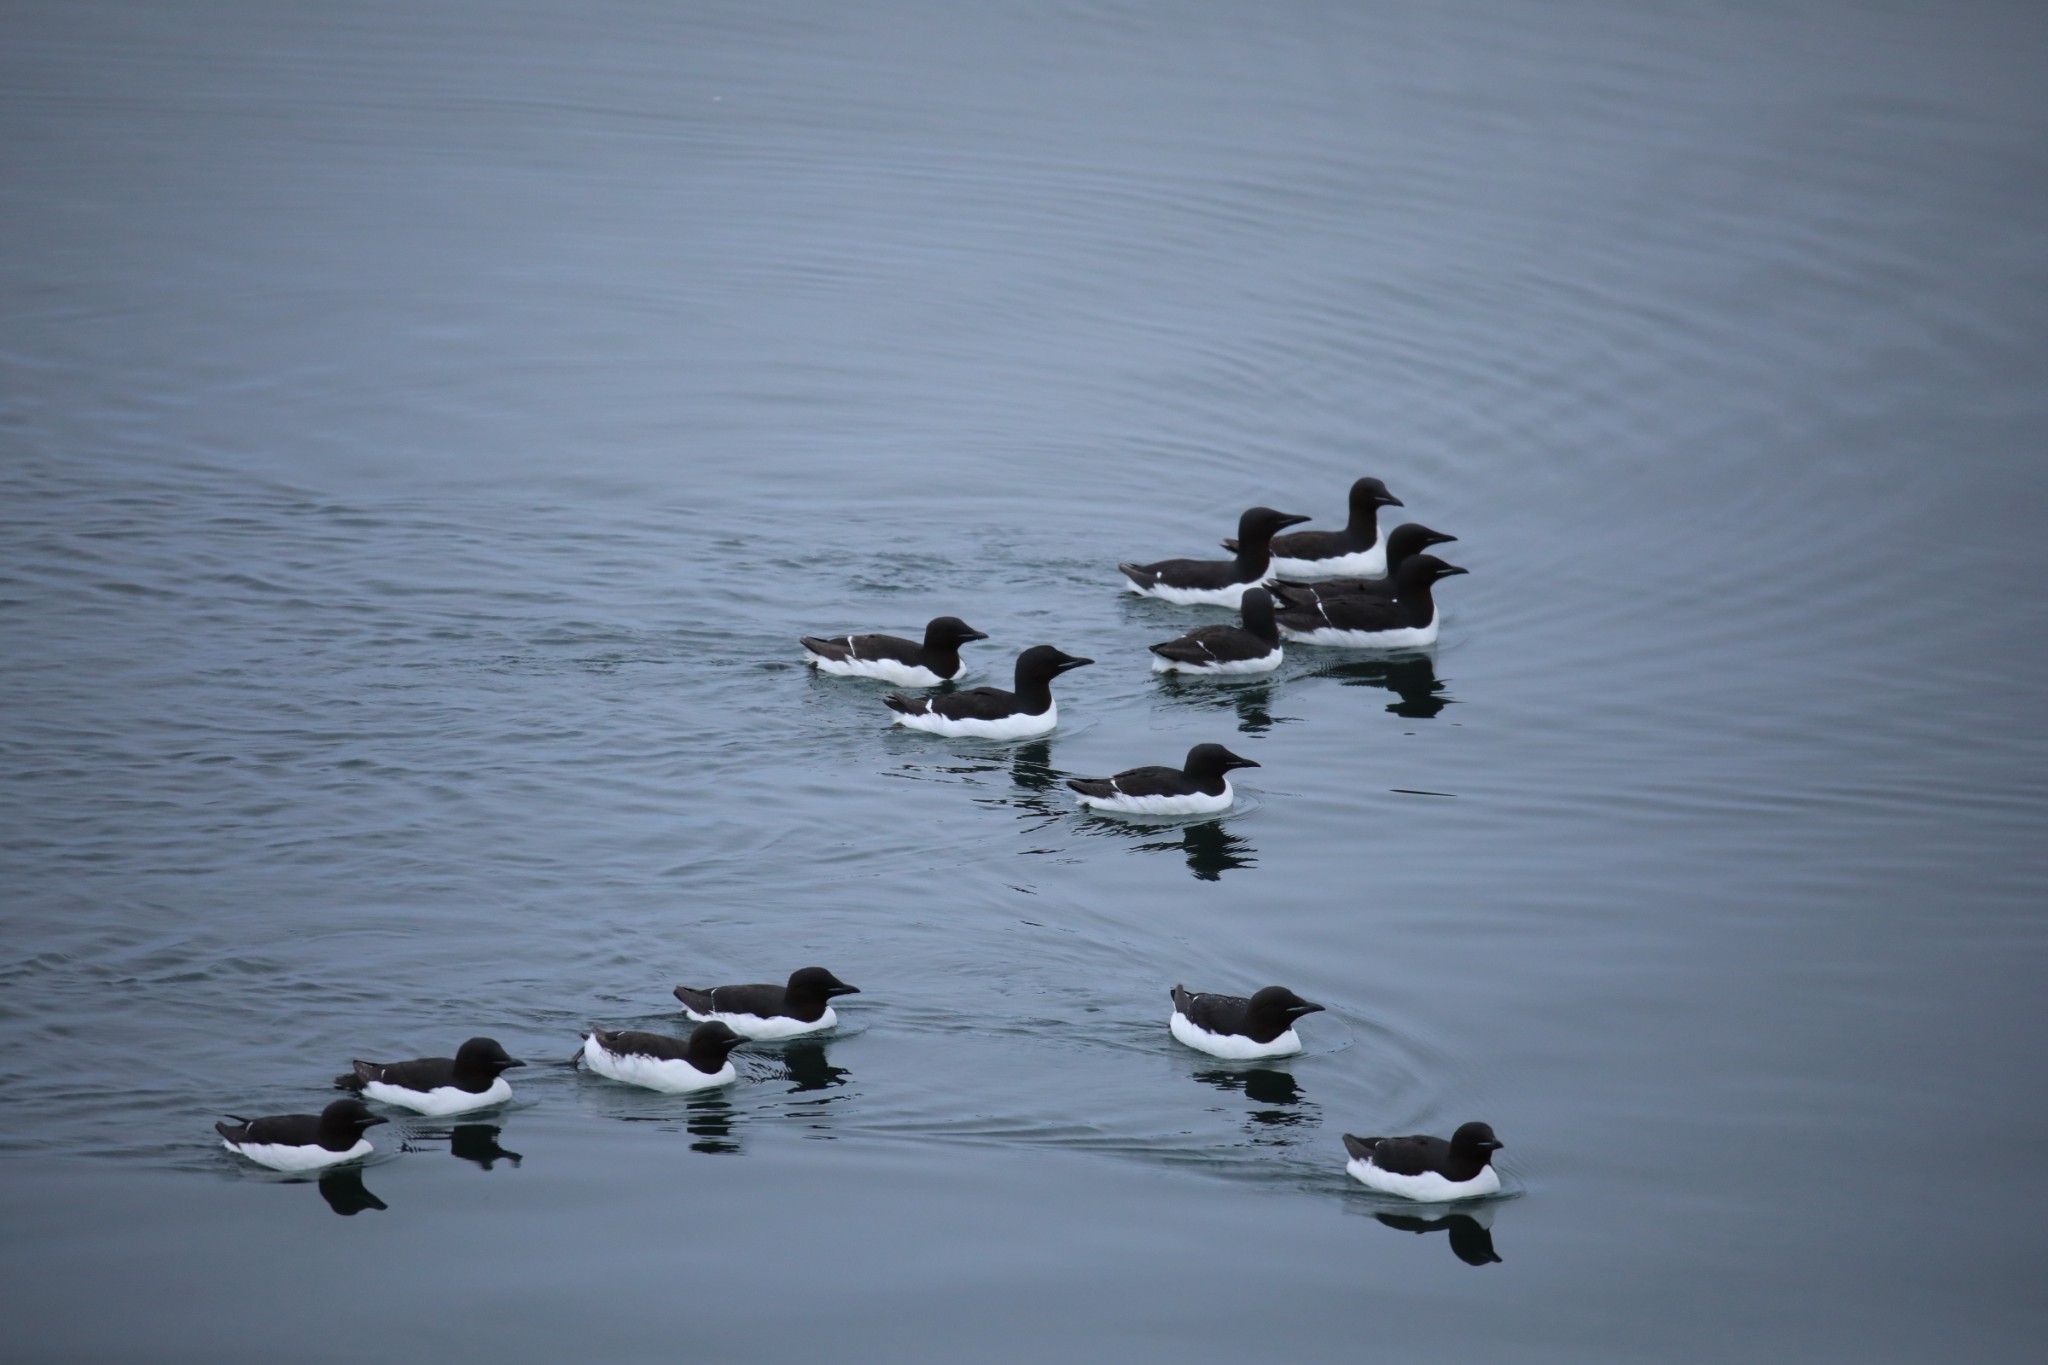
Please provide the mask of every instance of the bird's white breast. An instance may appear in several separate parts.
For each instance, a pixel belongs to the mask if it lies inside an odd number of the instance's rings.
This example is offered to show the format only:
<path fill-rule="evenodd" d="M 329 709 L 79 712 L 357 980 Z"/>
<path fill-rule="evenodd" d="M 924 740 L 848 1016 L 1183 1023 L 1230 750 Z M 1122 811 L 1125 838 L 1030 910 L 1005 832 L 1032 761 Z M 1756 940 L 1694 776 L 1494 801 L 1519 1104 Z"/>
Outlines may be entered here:
<path fill-rule="evenodd" d="M 1132 814 L 1155 815 L 1180 815 L 1213 813 L 1228 809 L 1234 803 L 1234 793 L 1226 780 L 1222 794 L 1214 796 L 1198 792 L 1181 795 L 1157 795 L 1133 796 L 1121 794 L 1105 797 L 1077 793 L 1080 803 L 1104 811 Z"/>
<path fill-rule="evenodd" d="M 412 1090 L 381 1081 L 371 1081 L 364 1084 L 362 1092 L 366 1097 L 434 1117 L 454 1115 L 505 1102 L 511 1098 L 512 1088 L 501 1075 L 484 1092 L 469 1092 L 454 1086 L 445 1086 L 426 1091 Z"/>
<path fill-rule="evenodd" d="M 974 737 L 996 739 L 1020 738 L 1049 732 L 1057 725 L 1057 705 L 1055 701 L 1043 713 L 1031 714 L 1017 713 L 998 719 L 954 719 L 928 711 L 916 714 L 896 713 L 895 724 L 950 737 Z"/>
<path fill-rule="evenodd" d="M 1265 576 L 1255 582 L 1245 582 L 1212 589 L 1178 587 L 1162 583 L 1141 586 L 1126 577 L 1126 586 L 1140 595 L 1149 595 L 1179 605 L 1214 605 L 1234 608 L 1239 606 L 1244 592 L 1251 587 L 1269 584 L 1275 576 L 1270 569 Z"/>
<path fill-rule="evenodd" d="M 818 1020 L 807 1023 L 789 1016 L 757 1016 L 749 1014 L 723 1012 L 699 1013 L 686 1007 L 684 1012 L 692 1021 L 703 1022 L 714 1020 L 723 1022 L 735 1032 L 750 1039 L 777 1040 L 828 1030 L 837 1025 L 836 1012 L 829 1005 Z"/>
<path fill-rule="evenodd" d="M 842 660 L 825 658 L 806 649 L 806 660 L 822 672 L 843 676 L 870 678 L 904 686 L 919 687 L 935 687 L 947 680 L 923 665 L 909 665 L 895 659 L 852 659 Z M 964 667 L 954 675 L 955 681 L 966 672 Z"/>
<path fill-rule="evenodd" d="M 1268 1043 L 1257 1043 L 1245 1035 L 1213 1033 L 1196 1025 L 1177 1009 L 1170 1016 L 1170 1030 L 1175 1038 L 1186 1045 L 1211 1055 L 1231 1060 L 1244 1060 L 1291 1055 L 1302 1051 L 1303 1045 L 1296 1031 L 1290 1027 Z"/>
<path fill-rule="evenodd" d="M 1161 673 L 1176 671 L 1205 674 L 1222 675 L 1264 673 L 1278 668 L 1283 660 L 1284 650 L 1277 646 L 1267 654 L 1246 660 L 1236 661 L 1212 661 L 1200 663 L 1187 662 L 1155 656 L 1152 666 L 1153 671 Z"/>
<path fill-rule="evenodd" d="M 1375 1190 L 1422 1202 L 1437 1202 L 1478 1197 L 1498 1192 L 1500 1184 L 1497 1172 L 1490 1164 L 1469 1181 L 1455 1182 L 1436 1172 L 1426 1172 L 1415 1175 L 1402 1175 L 1385 1171 L 1363 1158 L 1353 1158 L 1347 1162 L 1347 1171 L 1362 1183 Z"/>
<path fill-rule="evenodd" d="M 1406 627 L 1377 631 L 1346 630 L 1328 626 L 1305 632 L 1282 626 L 1283 633 L 1287 639 L 1296 643 L 1325 646 L 1381 649 L 1422 647 L 1436 643 L 1441 612 L 1433 608 L 1428 623 L 1419 627 Z"/>
<path fill-rule="evenodd" d="M 1370 549 L 1352 552 L 1331 558 L 1308 560 L 1275 555 L 1271 563 L 1276 576 L 1292 579 L 1303 579 L 1344 576 L 1373 578 L 1384 577 L 1386 570 L 1385 540 L 1381 538 Z"/>
<path fill-rule="evenodd" d="M 685 1060 L 658 1059 L 639 1054 L 617 1054 L 607 1051 L 593 1035 L 586 1038 L 582 1056 L 586 1064 L 596 1073 L 616 1081 L 666 1093 L 682 1093 L 729 1084 L 737 1079 L 736 1067 L 729 1061 L 716 1073 L 704 1073 Z"/>
<path fill-rule="evenodd" d="M 372 1144 L 365 1138 L 361 1138 L 350 1148 L 341 1152 L 331 1151 L 317 1144 L 297 1145 L 266 1143 L 238 1143 L 223 1138 L 224 1147 L 269 1168 L 291 1172 L 312 1170 L 363 1158 L 372 1152 Z"/>

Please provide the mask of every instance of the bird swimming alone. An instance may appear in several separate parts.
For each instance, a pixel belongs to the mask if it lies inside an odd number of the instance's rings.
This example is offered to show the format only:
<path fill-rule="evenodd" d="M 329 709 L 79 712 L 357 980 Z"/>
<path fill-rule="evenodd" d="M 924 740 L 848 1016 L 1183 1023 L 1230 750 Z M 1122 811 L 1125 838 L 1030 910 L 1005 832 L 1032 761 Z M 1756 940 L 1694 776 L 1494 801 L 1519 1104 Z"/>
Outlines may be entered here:
<path fill-rule="evenodd" d="M 822 967 L 804 967 L 792 973 L 784 987 L 770 984 L 730 985 L 701 990 L 679 985 L 673 991 L 690 1018 L 701 1022 L 717 1019 L 745 1038 L 763 1040 L 783 1039 L 834 1028 L 838 1017 L 829 1002 L 834 997 L 860 992 Z"/>
<path fill-rule="evenodd" d="M 1323 1011 L 1326 1007 L 1303 1000 L 1288 988 L 1272 986 L 1261 989 L 1249 998 L 1210 993 L 1189 992 L 1178 984 L 1172 989 L 1173 1011 L 1169 1021 L 1171 1034 L 1183 1044 L 1214 1056 L 1232 1060 L 1280 1057 L 1300 1052 L 1303 1046 L 1293 1023 L 1305 1014 Z"/>
<path fill-rule="evenodd" d="M 1379 576 L 1387 573 L 1387 545 L 1378 537 L 1377 510 L 1384 506 L 1404 506 L 1377 477 L 1356 479 L 1349 492 L 1349 517 L 1346 527 L 1338 531 L 1299 532 L 1277 537 L 1271 542 L 1272 572 L 1277 575 L 1304 578 L 1340 575 Z M 1223 541 L 1224 548 L 1237 551 L 1241 539 Z"/>
<path fill-rule="evenodd" d="M 1216 675 L 1238 675 L 1270 672 L 1280 665 L 1284 654 L 1272 594 L 1262 587 L 1246 588 L 1240 600 L 1242 625 L 1215 624 L 1196 627 L 1176 639 L 1147 646 L 1157 656 L 1152 663 L 1153 671 Z"/>
<path fill-rule="evenodd" d="M 1460 1126 L 1449 1140 L 1427 1135 L 1361 1138 L 1345 1133 L 1342 1140 L 1349 1156 L 1346 1171 L 1371 1189 L 1413 1200 L 1431 1202 L 1477 1197 L 1495 1193 L 1501 1188 L 1498 1174 L 1491 1164 L 1492 1153 L 1504 1146 L 1485 1122 L 1469 1122 Z"/>
<path fill-rule="evenodd" d="M 510 1100 L 513 1091 L 501 1073 L 526 1064 L 509 1056 L 495 1039 L 475 1037 L 462 1044 L 454 1058 L 433 1057 L 394 1063 L 352 1061 L 352 1072 L 336 1077 L 334 1085 L 373 1099 L 435 1117 L 457 1115 Z"/>
<path fill-rule="evenodd" d="M 295 1172 L 313 1170 L 368 1156 L 373 1149 L 363 1132 L 369 1127 L 389 1121 L 372 1113 L 358 1098 L 332 1101 L 319 1115 L 293 1114 L 247 1119 L 230 1115 L 231 1123 L 215 1123 L 227 1149 L 272 1169 Z"/>
<path fill-rule="evenodd" d="M 1050 689 L 1051 679 L 1065 671 L 1092 664 L 1094 660 L 1067 655 L 1052 645 L 1037 645 L 1024 650 L 1015 661 L 1014 692 L 992 687 L 980 687 L 942 695 L 913 698 L 891 693 L 883 701 L 899 714 L 893 723 L 946 736 L 1009 739 L 1043 734 L 1055 728 L 1059 714 Z"/>
<path fill-rule="evenodd" d="M 954 616 L 939 616 L 928 623 L 922 643 L 880 633 L 827 638 L 804 636 L 799 638 L 806 651 L 806 661 L 823 673 L 871 678 L 906 686 L 930 687 L 958 679 L 965 669 L 958 650 L 962 644 L 989 638 Z"/>
<path fill-rule="evenodd" d="M 1399 569 L 1394 600 L 1360 595 L 1324 597 L 1309 605 L 1282 610 L 1275 616 L 1288 641 L 1310 645 L 1364 648 L 1417 648 L 1437 641 L 1440 617 L 1432 596 L 1432 585 L 1440 579 L 1469 572 L 1425 553 L 1412 556 Z"/>
<path fill-rule="evenodd" d="M 1107 778 L 1068 778 L 1065 784 L 1077 793 L 1080 803 L 1098 810 L 1129 814 L 1162 815 L 1210 814 L 1229 809 L 1236 798 L 1225 774 L 1234 769 L 1260 767 L 1257 762 L 1238 756 L 1220 744 L 1206 743 L 1191 747 L 1180 770 L 1163 765 L 1134 768 Z"/>
<path fill-rule="evenodd" d="M 1234 559 L 1225 561 L 1167 560 L 1147 565 L 1119 564 L 1131 591 L 1183 605 L 1200 604 L 1239 607 L 1244 589 L 1263 584 L 1273 573 L 1270 545 L 1274 534 L 1286 527 L 1310 520 L 1305 516 L 1281 513 L 1265 507 L 1247 509 L 1240 518 Z"/>
<path fill-rule="evenodd" d="M 597 1074 L 619 1082 L 666 1093 L 684 1093 L 729 1084 L 737 1079 L 737 1072 L 728 1055 L 743 1039 L 724 1022 L 714 1020 L 700 1024 L 686 1040 L 643 1031 L 607 1031 L 593 1025 L 578 1056 Z"/>
<path fill-rule="evenodd" d="M 1379 578 L 1345 577 L 1302 582 L 1283 580 L 1273 583 L 1271 592 L 1282 608 L 1311 606 L 1319 599 L 1337 596 L 1363 595 L 1393 600 L 1396 596 L 1400 566 L 1410 558 L 1434 545 L 1455 542 L 1457 537 L 1436 531 L 1417 523 L 1403 523 L 1388 534 L 1386 542 L 1387 575 Z"/>

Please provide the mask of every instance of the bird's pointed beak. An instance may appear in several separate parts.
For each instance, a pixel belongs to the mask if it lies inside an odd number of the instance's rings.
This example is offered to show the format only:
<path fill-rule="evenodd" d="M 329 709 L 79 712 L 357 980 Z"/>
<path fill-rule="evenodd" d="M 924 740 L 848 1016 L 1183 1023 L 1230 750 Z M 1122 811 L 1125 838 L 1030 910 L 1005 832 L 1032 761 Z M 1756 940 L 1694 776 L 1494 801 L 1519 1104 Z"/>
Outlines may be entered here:
<path fill-rule="evenodd" d="M 512 1058 L 508 1058 L 500 1063 L 501 1069 L 506 1069 L 524 1067 L 528 1064 L 520 1059 Z"/>
<path fill-rule="evenodd" d="M 858 987 L 842 983 L 830 989 L 827 994 L 832 997 L 861 993 Z"/>
<path fill-rule="evenodd" d="M 1327 1007 L 1311 1002 L 1305 1002 L 1294 1007 L 1291 1012 L 1297 1017 L 1316 1012 L 1324 1012 Z"/>

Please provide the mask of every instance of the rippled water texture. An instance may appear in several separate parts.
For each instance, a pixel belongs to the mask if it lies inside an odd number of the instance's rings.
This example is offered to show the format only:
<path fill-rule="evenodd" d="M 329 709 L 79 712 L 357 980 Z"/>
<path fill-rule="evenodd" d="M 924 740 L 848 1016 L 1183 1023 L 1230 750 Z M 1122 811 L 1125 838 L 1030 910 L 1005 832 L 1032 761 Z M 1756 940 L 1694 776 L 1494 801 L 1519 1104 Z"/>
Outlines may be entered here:
<path fill-rule="evenodd" d="M 2030 6 L 1501 4 L 1440 5 L 14 5 L 0 21 L 0 1217 L 12 1348 L 33 1359 L 794 1359 L 2033 1359 L 2043 1151 L 2044 501 L 2048 439 L 2048 22 Z M 1143 646 L 1226 614 L 1121 593 L 1115 561 L 1205 554 L 1257 502 L 1334 524 L 1363 473 L 1456 541 L 1441 644 L 1398 657 L 1296 648 L 1271 678 L 1228 685 L 1153 676 Z M 443 1053 L 480 1032 L 528 1060 L 514 1106 L 464 1122 L 396 1118 L 367 1169 L 317 1182 L 271 1178 L 218 1149 L 214 1117 L 317 1108 L 347 1060 Z M 1060 729 L 1038 743 L 949 741 L 888 727 L 879 686 L 803 669 L 797 634 L 915 629 L 944 612 L 981 629 L 976 682 L 1040 641 L 1099 661 L 1060 680 Z M 585 1024 L 681 1029 L 670 986 L 771 978 L 812 961 L 859 985 L 832 1037 L 743 1049 L 736 1088 L 678 1099 L 615 1087 L 564 1066 Z M 1446 1131 L 1470 1117 L 1499 1129 L 1510 1197 L 1461 1214 L 1393 1206 L 1344 1176 L 1341 1132 Z M 1138 823 L 1078 813 L 1061 779 L 1177 759 L 1207 739 L 1257 759 L 1227 817 Z M 1296 1059 L 1218 1064 L 1169 1041 L 1167 988 L 1286 985 L 1321 1003 Z"/>

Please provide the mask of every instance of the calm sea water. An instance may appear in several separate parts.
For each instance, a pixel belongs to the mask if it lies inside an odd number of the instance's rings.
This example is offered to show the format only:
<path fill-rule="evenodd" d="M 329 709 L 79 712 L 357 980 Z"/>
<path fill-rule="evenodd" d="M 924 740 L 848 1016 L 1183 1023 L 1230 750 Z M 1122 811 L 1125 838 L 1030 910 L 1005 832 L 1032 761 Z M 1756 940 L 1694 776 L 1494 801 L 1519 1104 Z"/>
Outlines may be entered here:
<path fill-rule="evenodd" d="M 2042 520 L 2048 487 L 2048 19 L 2035 6 L 1502 4 L 258 5 L 17 4 L 0 19 L 0 1210 L 10 1352 L 22 1359 L 849 1359 L 2032 1359 L 2039 1353 L 2048 790 Z M 1370 472 L 1456 543 L 1443 642 L 1427 656 L 1295 650 L 1272 679 L 1231 686 L 1157 680 L 1142 646 L 1222 615 L 1123 595 L 1114 562 L 1205 553 L 1254 502 L 1339 522 L 1347 484 Z M 878 687 L 803 670 L 795 635 L 917 626 L 950 611 L 993 636 L 969 652 L 985 681 L 1038 641 L 1099 660 L 1061 682 L 1063 725 L 1038 744 L 954 742 L 889 728 Z M 282 1181 L 218 1149 L 215 1116 L 318 1108 L 347 1059 L 440 1053 L 481 1031 L 530 1061 L 511 1109 L 467 1124 L 396 1119 L 359 1175 Z M 771 978 L 814 961 L 864 988 L 825 1041 L 748 1048 L 734 1089 L 675 1099 L 610 1086 L 562 1066 L 586 1022 L 678 1029 L 671 985 Z M 1511 1197 L 1453 1215 L 1378 1200 L 1343 1175 L 1341 1132 L 1444 1131 L 1471 1117 L 1496 1125 Z M 1260 761 L 1225 819 L 1138 824 L 1078 815 L 1060 778 L 1170 760 L 1211 739 Z M 1287 985 L 1327 1005 L 1289 1062 L 1219 1065 L 1169 1042 L 1167 988 Z"/>

